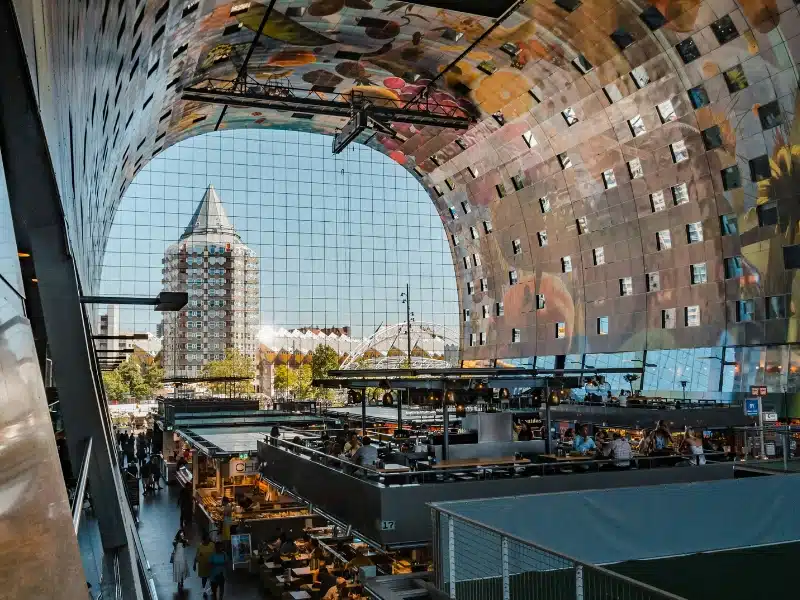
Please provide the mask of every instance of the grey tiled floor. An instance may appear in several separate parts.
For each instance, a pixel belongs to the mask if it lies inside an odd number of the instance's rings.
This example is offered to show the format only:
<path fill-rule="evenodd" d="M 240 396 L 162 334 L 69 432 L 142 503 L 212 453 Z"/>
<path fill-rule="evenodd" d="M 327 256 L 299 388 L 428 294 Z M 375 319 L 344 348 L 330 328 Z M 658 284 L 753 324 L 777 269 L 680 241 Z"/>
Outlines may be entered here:
<path fill-rule="evenodd" d="M 192 572 L 191 577 L 187 579 L 183 596 L 178 594 L 177 585 L 172 580 L 172 566 L 169 561 L 172 549 L 172 541 L 179 525 L 179 511 L 177 505 L 179 488 L 174 485 L 158 491 L 155 496 L 141 497 L 139 534 L 146 554 L 156 580 L 156 586 L 159 600 L 191 599 L 198 600 L 202 599 L 200 578 Z M 240 571 L 233 572 L 229 570 L 226 576 L 225 600 L 257 600 L 265 597 L 258 589 L 258 581 L 256 576 Z M 191 546 L 188 551 L 190 569 L 199 540 L 199 534 L 196 530 L 189 533 Z"/>

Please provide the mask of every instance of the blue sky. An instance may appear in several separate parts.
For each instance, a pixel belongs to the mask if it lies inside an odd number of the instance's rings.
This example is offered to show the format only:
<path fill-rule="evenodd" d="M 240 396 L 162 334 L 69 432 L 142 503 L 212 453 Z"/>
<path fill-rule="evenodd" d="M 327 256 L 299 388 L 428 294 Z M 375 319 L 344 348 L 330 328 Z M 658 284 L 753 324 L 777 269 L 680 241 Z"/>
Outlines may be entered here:
<path fill-rule="evenodd" d="M 330 137 L 313 134 L 257 129 L 241 129 L 193 137 L 166 150 L 140 171 L 120 203 L 104 258 L 101 293 L 120 295 L 156 295 L 161 288 L 161 260 L 166 247 L 179 238 L 209 183 L 213 183 L 240 237 L 261 259 L 261 326 L 279 327 L 351 325 L 356 336 L 367 335 L 382 323 L 393 323 L 405 319 L 405 308 L 398 299 L 408 281 L 412 287 L 412 307 L 416 319 L 459 328 L 456 284 L 450 251 L 440 219 L 427 193 L 407 171 L 382 154 L 355 144 L 336 157 L 330 153 Z M 122 308 L 121 331 L 154 331 L 161 317 L 149 309 Z"/>

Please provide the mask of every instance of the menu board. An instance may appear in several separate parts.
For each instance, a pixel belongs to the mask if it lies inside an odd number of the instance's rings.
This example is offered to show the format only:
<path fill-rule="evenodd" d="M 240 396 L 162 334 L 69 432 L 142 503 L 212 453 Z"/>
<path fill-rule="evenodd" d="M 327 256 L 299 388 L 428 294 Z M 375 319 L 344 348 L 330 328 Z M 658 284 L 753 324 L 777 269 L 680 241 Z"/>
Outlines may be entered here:
<path fill-rule="evenodd" d="M 249 564 L 251 557 L 251 538 L 250 534 L 235 534 L 231 536 L 232 565 L 245 563 Z"/>

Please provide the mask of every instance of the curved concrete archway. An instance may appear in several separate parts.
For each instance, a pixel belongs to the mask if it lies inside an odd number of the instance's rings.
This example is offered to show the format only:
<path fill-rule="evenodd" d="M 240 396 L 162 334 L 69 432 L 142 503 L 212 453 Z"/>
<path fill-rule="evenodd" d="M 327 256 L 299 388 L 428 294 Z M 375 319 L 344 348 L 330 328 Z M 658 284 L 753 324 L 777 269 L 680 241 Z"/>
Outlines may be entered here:
<path fill-rule="evenodd" d="M 795 125 L 797 9 L 789 0 L 658 0 L 654 3 L 563 0 L 525 1 L 469 54 L 439 78 L 432 93 L 474 112 L 477 122 L 466 132 L 397 126 L 398 139 L 379 134 L 361 140 L 411 169 L 428 189 L 452 240 L 459 287 L 464 358 L 474 360 L 662 348 L 797 342 L 793 271 L 783 267 L 783 247 L 796 243 L 799 135 Z M 94 281 L 101 262 L 93 253 L 103 246 L 117 201 L 137 170 L 165 146 L 215 128 L 222 108 L 181 101 L 181 89 L 210 77 L 231 78 L 267 7 L 265 2 L 202 0 L 104 0 L 96 4 L 49 3 L 40 19 L 25 0 L 16 0 L 25 31 L 39 31 L 38 40 L 28 40 L 29 55 L 36 53 L 40 96 L 72 238 L 86 281 Z M 250 74 L 260 80 L 279 78 L 327 94 L 364 86 L 388 97 L 410 98 L 491 27 L 492 18 L 441 7 L 479 10 L 486 2 L 398 2 L 391 0 L 277 0 L 251 61 Z M 343 120 L 230 108 L 220 127 L 285 127 L 331 134 Z"/>

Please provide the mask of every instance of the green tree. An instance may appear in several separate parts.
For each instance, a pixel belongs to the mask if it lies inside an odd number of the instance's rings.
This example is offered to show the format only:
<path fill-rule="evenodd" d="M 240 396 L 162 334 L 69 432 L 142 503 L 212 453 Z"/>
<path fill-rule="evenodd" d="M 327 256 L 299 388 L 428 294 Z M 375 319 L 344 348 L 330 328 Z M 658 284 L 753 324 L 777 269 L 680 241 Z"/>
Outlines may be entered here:
<path fill-rule="evenodd" d="M 327 345 L 320 345 L 315 348 L 312 355 L 312 363 L 311 361 L 313 379 L 322 379 L 327 378 L 329 371 L 336 369 L 339 365 L 339 357 L 335 350 Z M 333 398 L 333 390 L 325 388 L 315 388 L 315 396 L 329 400 Z"/>
<path fill-rule="evenodd" d="M 295 372 L 295 382 L 292 390 L 296 399 L 303 399 L 309 398 L 312 394 L 312 387 L 313 373 L 311 365 L 305 364 L 299 367 Z"/>
<path fill-rule="evenodd" d="M 102 377 L 107 399 L 111 401 L 118 402 L 123 401 L 128 393 L 128 389 L 116 369 L 115 370 L 103 372 Z"/>
<path fill-rule="evenodd" d="M 129 358 L 120 364 L 116 369 L 129 394 L 138 400 L 146 398 L 150 395 L 150 389 L 145 380 L 142 374 L 140 364 L 135 360 Z"/>
<path fill-rule="evenodd" d="M 285 394 L 296 385 L 296 374 L 286 365 L 278 365 L 275 369 L 273 383 L 275 390 Z"/>
<path fill-rule="evenodd" d="M 230 348 L 225 351 L 225 357 L 221 360 L 208 362 L 202 369 L 201 376 L 205 378 L 234 377 L 243 379 L 242 381 L 228 382 L 210 382 L 205 385 L 214 392 L 245 393 L 253 392 L 253 384 L 251 380 L 256 376 L 254 364 L 251 358 L 235 349 Z"/>

